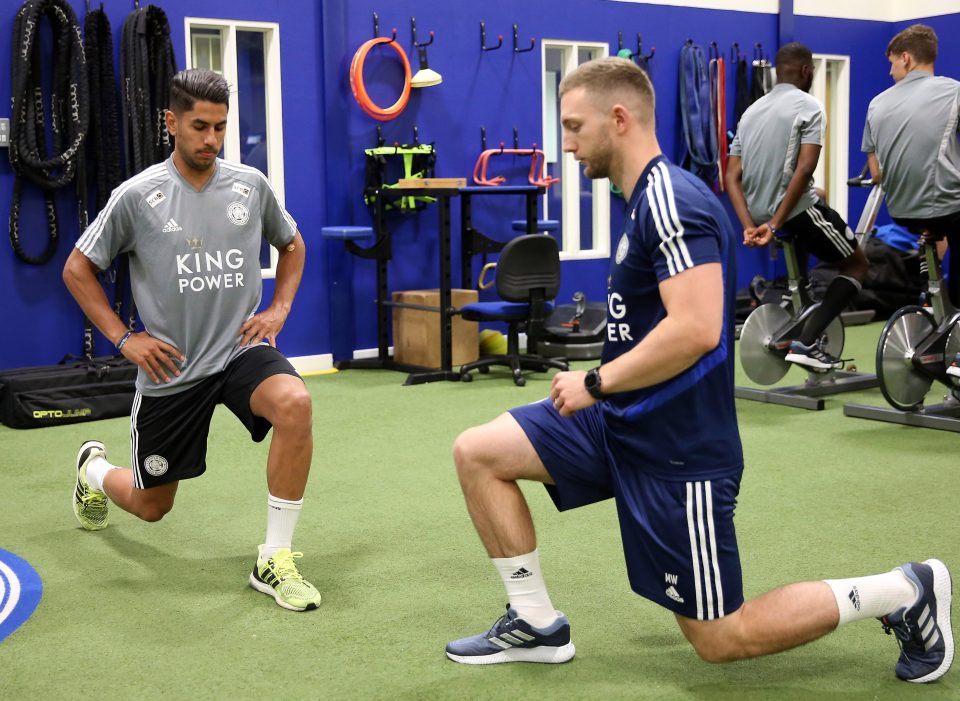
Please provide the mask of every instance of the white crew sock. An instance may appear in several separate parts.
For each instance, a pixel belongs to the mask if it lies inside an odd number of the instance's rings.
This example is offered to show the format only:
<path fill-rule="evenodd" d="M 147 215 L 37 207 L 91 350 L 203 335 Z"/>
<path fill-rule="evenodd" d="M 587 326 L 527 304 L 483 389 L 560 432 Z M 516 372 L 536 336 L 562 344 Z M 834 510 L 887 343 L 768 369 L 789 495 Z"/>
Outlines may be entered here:
<path fill-rule="evenodd" d="M 88 464 L 86 470 L 86 476 L 87 482 L 90 488 L 103 493 L 103 481 L 107 472 L 113 469 L 118 469 L 118 466 L 111 464 L 103 457 L 98 456 L 92 459 Z"/>
<path fill-rule="evenodd" d="M 918 595 L 917 587 L 897 568 L 884 574 L 837 580 L 823 580 L 831 589 L 836 599 L 840 614 L 840 624 L 870 618 L 878 618 L 889 614 L 914 603 Z"/>
<path fill-rule="evenodd" d="M 292 544 L 292 538 L 303 503 L 303 499 L 293 501 L 281 499 L 268 494 L 268 501 L 267 526 L 264 544 L 260 552 L 260 557 L 265 559 L 271 556 L 278 550 L 284 548 L 290 549 Z"/>
<path fill-rule="evenodd" d="M 503 580 L 511 607 L 515 609 L 520 617 L 536 628 L 546 628 L 558 618 L 550 599 L 544 581 L 539 561 L 538 549 L 530 553 L 508 558 L 491 558 Z"/>

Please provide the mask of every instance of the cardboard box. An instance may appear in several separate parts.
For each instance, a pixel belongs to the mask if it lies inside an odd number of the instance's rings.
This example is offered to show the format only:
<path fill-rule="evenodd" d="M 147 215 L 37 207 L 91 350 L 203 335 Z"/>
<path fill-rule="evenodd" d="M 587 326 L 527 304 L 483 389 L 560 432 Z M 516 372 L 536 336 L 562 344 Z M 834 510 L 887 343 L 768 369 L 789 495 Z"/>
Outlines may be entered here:
<path fill-rule="evenodd" d="M 439 312 L 395 307 L 393 311 L 393 339 L 394 359 L 400 363 L 438 369 L 441 363 L 440 330 L 441 319 Z M 452 318 L 452 364 L 454 368 L 479 358 L 479 340 L 478 323 L 467 321 L 458 315 Z M 439 307 L 439 289 L 398 291 L 393 293 L 392 300 L 398 302 Z M 477 290 L 453 289 L 451 293 L 452 307 L 457 308 L 479 300 Z"/>

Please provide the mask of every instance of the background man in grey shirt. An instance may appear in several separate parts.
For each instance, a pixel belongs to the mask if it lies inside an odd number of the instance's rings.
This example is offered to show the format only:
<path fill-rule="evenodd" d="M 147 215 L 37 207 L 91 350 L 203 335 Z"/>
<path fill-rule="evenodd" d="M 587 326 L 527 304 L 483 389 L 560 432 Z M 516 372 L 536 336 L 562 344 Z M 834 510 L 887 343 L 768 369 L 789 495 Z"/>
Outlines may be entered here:
<path fill-rule="evenodd" d="M 268 511 L 266 536 L 249 579 L 250 586 L 273 597 L 281 607 L 299 611 L 316 608 L 321 594 L 299 574 L 291 547 L 312 457 L 311 399 L 299 375 L 274 346 L 300 284 L 306 249 L 294 221 L 280 204 L 267 179 L 257 169 L 218 160 L 226 128 L 229 87 L 224 79 L 210 70 L 187 70 L 172 79 L 166 125 L 176 144 L 171 158 L 131 178 L 116 189 L 101 213 L 80 237 L 64 268 L 64 282 L 88 317 L 140 369 L 131 417 L 131 470 L 108 463 L 103 443 L 87 440 L 77 455 L 73 510 L 85 530 L 106 528 L 108 501 L 146 521 L 159 521 L 172 507 L 180 481 L 201 475 L 206 469 L 207 436 L 214 408 L 222 402 L 240 419 L 258 443 L 274 428 L 267 465 Z M 129 254 L 132 286 L 145 331 L 134 333 L 115 315 L 96 277 L 120 252 Z M 263 237 L 279 250 L 275 291 L 270 306 L 259 313 L 262 285 L 258 253 Z"/>
<path fill-rule="evenodd" d="M 813 58 L 808 46 L 794 42 L 780 48 L 775 57 L 778 84 L 744 113 L 731 146 L 726 181 L 729 196 L 744 230 L 744 243 L 749 246 L 764 246 L 780 230 L 794 237 L 799 259 L 805 264 L 810 253 L 839 267 L 839 275 L 832 280 L 819 306 L 808 318 L 799 337 L 792 342 L 786 360 L 820 371 L 842 366 L 842 362 L 824 351 L 819 341 L 824 329 L 856 298 L 867 271 L 868 262 L 853 233 L 841 216 L 824 203 L 814 190 L 813 177 L 822 147 L 826 120 L 821 104 L 808 94 L 813 78 Z"/>
<path fill-rule="evenodd" d="M 960 304 L 960 146 L 958 139 L 960 104 L 960 82 L 947 77 L 934 75 L 934 64 L 938 49 L 938 40 L 934 29 L 917 23 L 900 32 L 890 42 L 886 51 L 895 85 L 875 97 L 869 105 L 861 149 L 867 153 L 873 180 L 883 182 L 889 212 L 894 221 L 927 238 L 947 240 L 953 252 L 950 256 L 948 293 L 954 305 Z M 960 377 L 960 370 L 955 362 L 950 373 Z"/>

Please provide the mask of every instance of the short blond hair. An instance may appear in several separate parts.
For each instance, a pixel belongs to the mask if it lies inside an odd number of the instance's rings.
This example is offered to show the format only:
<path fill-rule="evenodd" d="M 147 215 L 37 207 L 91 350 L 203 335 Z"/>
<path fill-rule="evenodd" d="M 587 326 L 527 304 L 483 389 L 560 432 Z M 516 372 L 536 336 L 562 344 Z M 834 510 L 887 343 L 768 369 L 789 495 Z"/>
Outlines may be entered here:
<path fill-rule="evenodd" d="M 916 62 L 922 64 L 932 64 L 936 59 L 938 52 L 938 38 L 935 32 L 931 27 L 921 24 L 914 24 L 895 35 L 888 45 L 886 55 L 898 55 L 904 52 L 911 54 Z"/>
<path fill-rule="evenodd" d="M 561 98 L 570 91 L 582 87 L 590 94 L 603 100 L 608 100 L 612 104 L 618 96 L 629 95 L 638 98 L 642 110 L 639 119 L 643 123 L 652 125 L 654 121 L 655 101 L 654 90 L 648 74 L 631 60 L 618 57 L 605 57 L 586 62 L 564 78 L 559 85 L 559 94 Z"/>

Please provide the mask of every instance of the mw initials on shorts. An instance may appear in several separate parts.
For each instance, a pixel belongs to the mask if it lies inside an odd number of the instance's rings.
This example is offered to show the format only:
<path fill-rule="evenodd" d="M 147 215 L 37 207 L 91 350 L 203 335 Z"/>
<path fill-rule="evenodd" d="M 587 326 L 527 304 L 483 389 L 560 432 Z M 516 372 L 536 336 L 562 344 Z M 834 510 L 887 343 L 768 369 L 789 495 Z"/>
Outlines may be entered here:
<path fill-rule="evenodd" d="M 665 573 L 665 580 L 667 584 L 674 585 L 678 584 L 678 576 L 674 574 Z"/>

